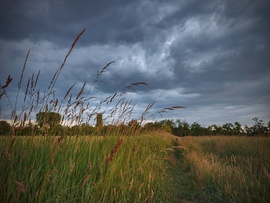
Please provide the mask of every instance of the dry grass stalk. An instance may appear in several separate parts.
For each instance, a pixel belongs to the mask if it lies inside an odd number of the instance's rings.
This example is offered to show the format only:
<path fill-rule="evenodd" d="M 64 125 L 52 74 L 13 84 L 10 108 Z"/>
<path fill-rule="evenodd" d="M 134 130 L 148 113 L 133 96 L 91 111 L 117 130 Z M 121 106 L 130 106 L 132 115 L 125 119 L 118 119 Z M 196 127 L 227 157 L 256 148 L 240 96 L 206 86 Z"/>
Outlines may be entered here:
<path fill-rule="evenodd" d="M 105 72 L 106 72 L 106 70 L 108 67 L 109 66 L 113 63 L 115 63 L 115 61 L 112 61 L 110 62 L 104 66 L 100 72 L 99 71 L 95 79 L 91 85 L 86 95 L 85 102 L 88 97 L 94 85 L 98 80 L 101 75 Z"/>
<path fill-rule="evenodd" d="M 129 185 L 129 190 L 130 192 L 133 186 L 134 179 L 132 178 L 131 182 L 129 183 L 130 187 Z"/>
<path fill-rule="evenodd" d="M 57 139 L 54 145 L 52 154 L 51 155 L 50 164 L 52 165 L 54 162 L 54 158 L 57 150 L 59 146 L 62 141 L 65 137 L 66 137 L 65 132 L 61 137 Z"/>
<path fill-rule="evenodd" d="M 49 94 L 51 93 L 54 87 L 60 73 L 63 68 L 64 67 L 67 60 L 67 59 L 73 50 L 75 46 L 79 39 L 86 30 L 87 29 L 83 29 L 76 38 L 73 43 L 71 47 L 66 55 L 64 60 L 61 66 L 57 70 L 54 75 L 48 88 L 49 92 Z M 44 103 L 47 104 L 49 97 L 48 95 L 46 102 Z"/>
<path fill-rule="evenodd" d="M 10 145 L 8 151 L 9 154 L 11 150 L 11 149 L 15 142 L 15 137 L 13 137 Z"/>
<path fill-rule="evenodd" d="M 13 116 L 17 115 L 16 114 L 16 110 L 18 98 L 19 93 L 21 86 L 24 73 L 26 66 L 27 61 L 30 53 L 30 49 L 29 49 L 26 56 L 23 68 L 21 73 L 20 80 L 18 86 L 18 90 L 16 96 L 14 108 L 14 114 Z"/>
<path fill-rule="evenodd" d="M 116 92 L 110 99 L 110 104 L 112 102 L 117 94 Z"/>
<path fill-rule="evenodd" d="M 77 96 L 76 99 L 76 101 L 83 92 L 84 88 L 86 84 L 86 83 L 85 81 Z"/>
<path fill-rule="evenodd" d="M 91 162 L 88 162 L 88 175 L 84 178 L 82 186 L 83 186 L 87 183 L 90 178 L 90 173 L 92 169 L 92 165 Z"/>
<path fill-rule="evenodd" d="M 108 157 L 105 162 L 106 164 L 107 167 L 108 165 L 113 159 L 115 155 L 119 149 L 123 141 L 123 139 L 120 139 L 118 143 L 115 145 L 114 149 L 113 149 Z"/>
<path fill-rule="evenodd" d="M 120 171 L 120 178 L 123 179 L 123 172 L 121 168 Z"/>
<path fill-rule="evenodd" d="M 82 30 L 80 34 L 79 32 L 79 34 L 74 41 L 71 47 L 64 60 L 64 64 L 71 53 L 76 44 L 81 36 L 86 30 L 86 28 Z M 62 65 L 61 68 L 63 68 Z"/>
<path fill-rule="evenodd" d="M 27 115 L 28 114 L 24 113 L 24 117 L 20 125 L 21 129 L 22 128 L 25 126 L 25 123 L 27 119 Z"/>
<path fill-rule="evenodd" d="M 1 90 L 0 88 L 1 92 L 0 91 L 1 95 L 0 93 L 0 100 L 1 98 L 5 93 L 5 88 L 7 88 L 11 82 L 12 80 L 11 76 L 9 75 L 5 84 L 6 85 L 1 86 Z"/>
<path fill-rule="evenodd" d="M 27 95 L 30 82 L 30 77 L 28 80 L 26 89 L 24 98 L 24 102 L 25 102 Z"/>
<path fill-rule="evenodd" d="M 36 87 L 40 73 L 40 70 L 39 70 L 35 80 L 35 82 L 34 86 Z"/>
<path fill-rule="evenodd" d="M 105 72 L 107 67 L 113 63 L 115 63 L 115 61 L 113 61 L 109 62 L 107 65 L 106 63 L 106 67 L 105 65 L 100 72 L 99 71 L 98 76 L 100 76 Z"/>
<path fill-rule="evenodd" d="M 156 102 L 152 102 L 148 104 L 148 105 L 142 114 L 140 123 L 141 125 L 145 117 L 149 112 L 150 110 Z"/>
<path fill-rule="evenodd" d="M 69 94 L 72 88 L 74 87 L 75 83 L 68 89 L 68 90 L 65 95 L 63 99 L 65 100 L 66 98 Z"/>
<path fill-rule="evenodd" d="M 162 113 L 167 113 L 165 112 L 171 111 L 182 108 L 187 108 L 183 106 L 171 106 L 173 107 L 168 107 L 164 108 L 157 112 L 161 117 L 162 115 Z M 155 118 L 155 114 L 156 114 L 155 112 L 154 116 Z"/>
<path fill-rule="evenodd" d="M 82 186 L 83 186 L 87 183 L 90 178 L 90 174 L 88 174 L 84 179 Z"/>
<path fill-rule="evenodd" d="M 142 183 L 139 188 L 139 192 L 141 189 L 144 185 L 144 183 Z"/>
<path fill-rule="evenodd" d="M 19 199 L 20 193 L 25 193 L 25 191 L 24 184 L 20 182 L 16 181 L 15 180 L 16 190 L 15 195 L 15 199 L 11 202 L 14 202 L 12 203 L 19 202 Z"/>
<path fill-rule="evenodd" d="M 0 88 L 4 89 L 8 87 L 12 80 L 11 76 L 9 75 L 5 84 L 6 85 L 4 85 Z"/>
<path fill-rule="evenodd" d="M 122 94 L 126 92 L 127 88 L 128 89 L 135 91 L 137 90 L 133 87 L 137 87 L 141 85 L 149 85 L 147 83 L 143 82 L 135 82 L 137 83 L 132 83 L 132 84 L 125 87 L 123 91 L 122 89 Z"/>

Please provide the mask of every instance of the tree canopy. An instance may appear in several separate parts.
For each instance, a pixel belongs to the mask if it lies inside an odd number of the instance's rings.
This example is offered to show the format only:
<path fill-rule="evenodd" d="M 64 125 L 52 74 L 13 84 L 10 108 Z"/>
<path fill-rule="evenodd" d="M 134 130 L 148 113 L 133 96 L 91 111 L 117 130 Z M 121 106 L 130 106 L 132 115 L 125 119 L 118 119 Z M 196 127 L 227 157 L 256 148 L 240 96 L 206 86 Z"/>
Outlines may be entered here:
<path fill-rule="evenodd" d="M 59 113 L 51 112 L 40 112 L 36 114 L 36 120 L 39 126 L 42 127 L 43 127 L 44 124 L 48 124 L 51 127 L 53 127 L 60 123 L 61 119 L 61 115 Z"/>

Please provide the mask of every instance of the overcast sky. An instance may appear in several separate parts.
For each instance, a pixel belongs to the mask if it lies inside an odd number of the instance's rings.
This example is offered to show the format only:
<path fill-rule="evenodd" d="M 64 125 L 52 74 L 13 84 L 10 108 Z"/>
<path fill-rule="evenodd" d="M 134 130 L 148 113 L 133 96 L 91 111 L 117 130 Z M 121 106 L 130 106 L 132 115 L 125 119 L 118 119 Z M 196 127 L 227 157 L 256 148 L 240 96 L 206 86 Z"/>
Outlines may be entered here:
<path fill-rule="evenodd" d="M 134 112 L 134 118 L 138 117 L 150 102 L 157 101 L 152 108 L 154 112 L 166 107 L 181 105 L 187 108 L 173 111 L 164 114 L 156 119 L 180 119 L 190 123 L 197 122 L 205 126 L 213 124 L 221 124 L 238 121 L 242 124 L 249 125 L 253 123 L 252 118 L 258 117 L 268 122 L 270 118 L 270 1 L 266 0 L 219 0 L 128 0 L 75 1 L 71 0 L 0 0 L 0 69 L 1 73 L 0 80 L 3 86 L 9 74 L 13 77 L 12 83 L 7 89 L 10 99 L 14 102 L 20 75 L 27 51 L 31 49 L 26 68 L 23 83 L 24 88 L 32 73 L 36 74 L 41 71 L 38 86 L 42 91 L 47 88 L 55 72 L 59 68 L 76 36 L 85 28 L 87 28 L 76 45 L 58 79 L 55 88 L 55 98 L 63 98 L 69 87 L 75 83 L 74 90 L 79 90 L 84 82 L 87 82 L 86 89 L 90 87 L 99 71 L 109 62 L 114 61 L 106 70 L 91 90 L 91 94 L 99 99 L 103 99 L 120 91 L 125 87 L 136 82 L 144 82 L 148 84 L 137 87 L 136 91 L 130 90 L 124 97 L 137 103 Z M 5 117 L 8 108 L 6 99 L 1 99 L 1 118 Z M 19 100 L 22 100 L 25 89 L 22 89 Z"/>

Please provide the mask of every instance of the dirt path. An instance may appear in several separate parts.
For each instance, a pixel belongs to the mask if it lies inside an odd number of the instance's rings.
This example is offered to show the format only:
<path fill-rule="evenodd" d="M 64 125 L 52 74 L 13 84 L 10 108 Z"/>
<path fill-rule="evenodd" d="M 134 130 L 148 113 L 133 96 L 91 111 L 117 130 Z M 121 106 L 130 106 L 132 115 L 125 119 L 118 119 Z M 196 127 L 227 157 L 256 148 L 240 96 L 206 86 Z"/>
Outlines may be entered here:
<path fill-rule="evenodd" d="M 175 196 L 175 202 L 192 203 L 199 202 L 197 203 L 203 202 L 207 202 L 203 195 L 201 190 L 194 186 L 194 177 L 185 161 L 184 155 L 182 154 L 182 150 L 186 150 L 187 148 L 183 147 L 181 143 L 182 137 L 179 137 L 165 132 L 163 133 L 162 133 L 165 137 L 171 139 L 174 151 L 172 155 L 170 155 L 169 166 L 169 172 L 173 180 L 173 184 L 172 189 Z"/>

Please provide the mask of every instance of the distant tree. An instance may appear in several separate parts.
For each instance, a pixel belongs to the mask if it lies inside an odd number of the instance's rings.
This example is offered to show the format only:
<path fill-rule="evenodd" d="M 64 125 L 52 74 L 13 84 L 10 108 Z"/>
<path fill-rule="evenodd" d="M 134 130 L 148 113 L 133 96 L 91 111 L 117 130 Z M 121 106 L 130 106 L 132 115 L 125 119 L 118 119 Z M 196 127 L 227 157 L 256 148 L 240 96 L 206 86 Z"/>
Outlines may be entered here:
<path fill-rule="evenodd" d="M 51 112 L 40 112 L 36 114 L 36 119 L 39 126 L 42 127 L 46 124 L 49 125 L 50 128 L 55 126 L 60 123 L 61 119 L 61 115 L 59 113 Z"/>
<path fill-rule="evenodd" d="M 205 131 L 204 129 L 199 123 L 195 122 L 191 124 L 191 134 L 194 136 L 200 136 L 205 135 Z"/>
<path fill-rule="evenodd" d="M 225 135 L 229 135 L 230 136 L 234 134 L 234 125 L 231 123 L 226 123 L 222 125 L 222 134 Z"/>
<path fill-rule="evenodd" d="M 62 126 L 64 131 L 66 134 L 67 135 L 72 135 L 71 127 L 69 126 Z"/>
<path fill-rule="evenodd" d="M 103 125 L 103 114 L 102 113 L 98 113 L 96 116 L 96 128 L 101 129 Z"/>
<path fill-rule="evenodd" d="M 109 124 L 111 125 L 104 125 L 98 134 L 103 135 L 117 135 L 118 129 L 119 128 L 115 125 Z M 91 127 L 94 129 L 92 126 Z M 94 130 L 93 131 L 94 133 Z"/>
<path fill-rule="evenodd" d="M 162 120 L 158 122 L 157 121 L 158 127 L 159 129 L 164 130 L 164 131 L 169 133 L 173 133 L 173 128 L 174 124 L 173 120 L 165 119 L 166 120 Z"/>
<path fill-rule="evenodd" d="M 208 135 L 215 135 L 213 131 L 213 130 L 212 126 L 209 126 L 205 128 L 205 134 Z"/>
<path fill-rule="evenodd" d="M 75 135 L 80 135 L 81 133 L 81 129 L 79 125 L 75 125 L 71 127 L 69 131 L 70 135 L 77 136 Z"/>
<path fill-rule="evenodd" d="M 215 125 L 213 125 L 215 133 L 215 135 L 221 135 L 222 133 L 222 127 Z"/>
<path fill-rule="evenodd" d="M 134 119 L 130 121 L 129 121 L 127 125 L 129 128 L 135 127 L 139 127 L 140 125 L 138 121 Z"/>
<path fill-rule="evenodd" d="M 270 120 L 267 125 L 267 132 L 266 130 L 267 133 L 265 134 L 269 136 L 270 134 Z"/>
<path fill-rule="evenodd" d="M 48 129 L 48 134 L 51 135 L 60 136 L 64 134 L 64 127 L 62 125 L 58 124 L 57 124 L 52 127 Z"/>
<path fill-rule="evenodd" d="M 12 131 L 12 127 L 10 125 L 7 121 L 2 120 L 1 122 L 0 120 L 0 135 L 11 135 Z"/>
<path fill-rule="evenodd" d="M 25 126 L 25 127 L 15 129 L 16 136 L 17 135 L 24 136 L 28 136 L 33 135 L 33 127 L 29 126 Z"/>
<path fill-rule="evenodd" d="M 244 130 L 246 134 L 246 135 L 250 136 L 253 135 L 252 132 L 252 127 L 250 127 L 246 125 L 244 125 Z"/>
<path fill-rule="evenodd" d="M 177 119 L 174 125 L 173 133 L 178 136 L 185 136 L 189 135 L 191 131 L 190 130 L 190 126 L 187 122 L 179 120 L 180 119 Z"/>
<path fill-rule="evenodd" d="M 234 133 L 235 135 L 239 135 L 243 134 L 243 130 L 241 124 L 239 122 L 235 122 L 234 125 Z"/>
<path fill-rule="evenodd" d="M 84 135 L 91 135 L 94 131 L 94 127 L 89 125 L 90 124 L 84 123 L 80 126 L 81 130 L 81 134 Z"/>
<path fill-rule="evenodd" d="M 251 120 L 255 121 L 255 124 L 251 127 L 251 131 L 252 135 L 267 135 L 267 128 L 264 124 L 263 120 L 262 120 L 257 117 L 255 117 Z"/>

